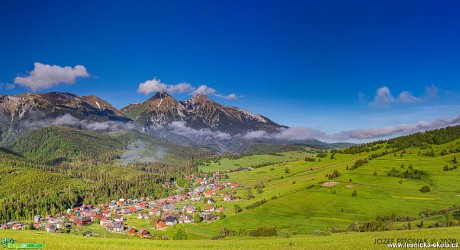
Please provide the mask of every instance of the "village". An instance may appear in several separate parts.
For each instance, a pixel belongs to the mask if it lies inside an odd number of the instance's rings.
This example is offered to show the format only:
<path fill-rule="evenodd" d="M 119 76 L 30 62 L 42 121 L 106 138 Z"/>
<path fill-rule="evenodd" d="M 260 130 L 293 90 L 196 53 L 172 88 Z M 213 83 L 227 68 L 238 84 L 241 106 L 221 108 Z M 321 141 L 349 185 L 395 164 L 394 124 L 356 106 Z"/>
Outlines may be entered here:
<path fill-rule="evenodd" d="M 136 235 L 140 237 L 153 237 L 155 234 L 143 228 L 137 228 L 130 226 L 128 217 L 134 215 L 138 219 L 150 221 L 154 230 L 164 230 L 169 226 L 174 226 L 181 223 L 192 223 L 203 222 L 210 223 L 221 218 L 224 214 L 225 210 L 222 205 L 217 206 L 217 200 L 225 202 L 237 201 L 241 198 L 236 196 L 237 190 L 241 185 L 236 182 L 221 182 L 221 172 L 216 172 L 207 177 L 197 177 L 194 175 L 186 176 L 186 178 L 191 184 L 191 191 L 157 199 L 150 197 L 128 198 L 121 198 L 105 203 L 96 205 L 92 204 L 85 204 L 54 215 L 47 215 L 43 217 L 39 215 L 35 215 L 32 222 L 28 223 L 13 221 L 0 225 L 0 229 L 7 229 L 18 230 L 27 229 L 44 230 L 51 233 L 58 232 L 68 232 L 77 227 L 99 224 L 109 232 L 131 235 Z M 168 188 L 175 186 L 170 182 L 164 182 L 163 187 Z M 90 232 L 85 236 L 91 236 Z M 203 209 L 201 204 L 204 204 Z"/>

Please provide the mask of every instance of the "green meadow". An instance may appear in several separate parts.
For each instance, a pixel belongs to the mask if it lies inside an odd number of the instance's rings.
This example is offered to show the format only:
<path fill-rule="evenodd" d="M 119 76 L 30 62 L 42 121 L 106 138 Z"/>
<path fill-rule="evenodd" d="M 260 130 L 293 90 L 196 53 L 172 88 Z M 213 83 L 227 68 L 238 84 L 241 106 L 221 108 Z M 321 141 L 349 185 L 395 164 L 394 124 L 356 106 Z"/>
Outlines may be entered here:
<path fill-rule="evenodd" d="M 237 181 L 245 187 L 237 189 L 236 195 L 242 200 L 233 202 L 224 202 L 222 196 L 215 197 L 217 207 L 224 206 L 226 218 L 211 223 L 181 224 L 162 231 L 156 230 L 146 219 L 137 219 L 134 215 L 128 217 L 128 225 L 149 230 L 154 234 L 166 236 L 171 239 L 179 228 L 187 232 L 189 239 L 209 239 L 219 234 L 223 228 L 235 231 L 248 231 L 262 226 L 275 227 L 279 230 L 283 229 L 294 235 L 310 235 L 316 232 L 330 232 L 334 230 L 349 231 L 349 226 L 353 223 L 373 220 L 379 216 L 413 217 L 412 226 L 416 229 L 423 219 L 423 227 L 427 228 L 445 219 L 441 214 L 421 218 L 420 213 L 424 211 L 437 211 L 460 204 L 460 187 L 458 183 L 460 176 L 460 169 L 454 169 L 453 157 L 460 157 L 459 153 L 440 155 L 442 150 L 460 147 L 460 139 L 446 144 L 431 146 L 436 156 L 424 156 L 425 149 L 415 147 L 396 152 L 372 159 L 367 163 L 353 170 L 348 170 L 357 160 L 366 158 L 373 154 L 385 151 L 384 147 L 374 151 L 354 154 L 335 153 L 331 160 L 331 153 L 315 162 L 304 161 L 311 154 L 297 152 L 297 159 L 254 169 L 230 172 L 228 181 Z M 388 176 L 393 167 L 402 173 L 416 170 L 422 172 L 420 179 L 403 178 Z M 391 230 L 400 230 L 407 227 L 407 222 L 392 222 L 389 226 Z M 236 160 L 221 159 L 222 169 L 232 169 L 234 165 L 227 165 L 223 162 L 232 162 Z M 338 177 L 330 180 L 326 176 L 335 170 L 342 174 Z M 246 208 L 250 205 L 263 200 L 267 202 L 252 209 Z M 426 185 L 431 186 L 431 192 L 423 193 L 419 190 Z M 197 201 L 194 205 L 203 209 L 206 204 Z M 254 185 L 262 183 L 264 187 L 258 192 Z M 242 207 L 242 212 L 235 213 L 234 205 Z M 245 199 L 249 189 L 255 198 Z M 453 170 L 447 171 L 443 169 L 446 165 Z M 351 196 L 355 189 L 357 196 Z M 176 205 L 181 208 L 185 203 Z M 460 219 L 457 212 L 455 218 Z M 217 194 L 222 194 L 225 190 Z"/>
<path fill-rule="evenodd" d="M 446 165 L 451 169 L 456 165 L 452 161 L 453 157 L 460 157 L 459 152 L 441 156 L 440 152 L 444 149 L 459 148 L 460 139 L 446 144 L 432 146 L 435 156 L 419 155 L 427 150 L 416 147 L 405 149 L 405 153 L 397 152 L 378 157 L 355 169 L 349 170 L 356 160 L 367 158 L 372 154 L 384 152 L 385 148 L 358 154 L 348 154 L 336 153 L 333 160 L 330 153 L 320 161 L 312 162 L 303 160 L 308 154 L 298 156 L 301 160 L 281 163 L 254 169 L 228 173 L 231 181 L 237 181 L 246 187 L 238 190 L 237 195 L 243 199 L 236 202 L 217 202 L 226 208 L 227 218 L 208 224 L 179 225 L 178 228 L 184 227 L 189 234 L 198 237 L 208 238 L 219 233 L 222 227 L 232 230 L 244 229 L 249 230 L 262 226 L 267 226 L 285 229 L 294 234 L 310 234 L 316 231 L 346 230 L 352 223 L 372 220 L 378 217 L 395 215 L 396 217 L 409 216 L 417 219 L 412 224 L 420 224 L 420 212 L 428 210 L 436 211 L 460 204 L 460 186 L 457 182 L 460 178 L 460 168 L 449 171 L 442 170 Z M 393 167 L 401 172 L 418 170 L 423 173 L 420 179 L 402 178 L 387 176 Z M 444 218 L 442 216 L 426 218 L 423 227 L 427 227 Z M 329 181 L 326 175 L 331 173 L 337 169 L 342 176 Z M 393 230 L 402 229 L 407 223 L 395 222 L 390 225 Z M 267 202 L 252 209 L 246 209 L 247 206 L 263 199 Z M 253 186 L 262 181 L 265 186 L 259 194 Z M 419 190 L 426 185 L 430 185 L 431 192 L 423 193 Z M 248 200 L 244 198 L 250 188 L 254 198 Z M 234 204 L 238 205 L 244 210 L 235 215 Z M 169 229 L 162 234 L 171 235 L 175 230 Z M 351 196 L 356 189 L 357 196 Z M 227 164 L 229 170 L 234 167 Z M 222 168 L 226 166 L 223 159 Z M 325 182 L 334 182 L 329 185 Z"/>
<path fill-rule="evenodd" d="M 230 237 L 222 240 L 192 240 L 176 241 L 133 238 L 129 239 L 111 238 L 99 238 L 60 234 L 51 234 L 40 231 L 28 231 L 0 230 L 1 237 L 14 238 L 17 242 L 28 243 L 40 243 L 44 244 L 44 249 L 55 250 L 61 249 L 100 250 L 111 250 L 122 249 L 126 250 L 143 249 L 314 249 L 348 249 L 352 250 L 357 249 L 389 249 L 386 244 L 373 244 L 378 239 L 415 239 L 426 238 L 430 241 L 439 242 L 443 239 L 451 239 L 459 241 L 460 228 L 456 227 L 452 228 L 397 231 L 374 232 L 364 233 L 340 233 L 327 236 L 317 236 L 311 235 L 295 236 L 291 238 L 270 237 L 266 238 L 254 238 L 244 237 L 234 238 Z"/>
<path fill-rule="evenodd" d="M 108 232 L 98 225 L 89 225 L 69 234 L 50 234 L 39 231 L 21 231 L 3 230 L 0 234 L 22 241 L 45 243 L 47 249 L 73 249 L 75 245 L 80 249 L 136 249 L 140 248 L 193 249 L 211 248 L 224 249 L 256 249 L 260 248 L 305 249 L 371 249 L 388 247 L 372 245 L 376 237 L 402 238 L 417 237 L 441 239 L 446 238 L 459 240 L 460 230 L 459 226 L 445 227 L 447 222 L 460 219 L 458 208 L 460 204 L 460 171 L 456 158 L 460 159 L 460 138 L 446 143 L 407 147 L 403 150 L 392 151 L 387 141 L 369 150 L 351 154 L 336 150 L 328 153 L 321 158 L 310 153 L 298 151 L 287 152 L 280 155 L 256 155 L 233 159 L 224 158 L 207 166 L 209 171 L 233 170 L 252 165 L 252 168 L 228 172 L 226 181 L 235 181 L 242 185 L 234 195 L 241 198 L 237 201 L 223 201 L 223 194 L 229 190 L 219 190 L 214 206 L 225 208 L 225 217 L 210 223 L 180 224 L 162 231 L 156 230 L 149 220 L 139 219 L 134 215 L 127 216 L 126 225 L 145 229 L 156 236 L 164 236 L 172 240 L 179 229 L 185 230 L 189 240 L 182 241 L 146 239 Z M 385 221 L 385 230 L 391 231 L 358 233 L 352 225 L 378 220 L 383 217 L 396 219 Z M 260 227 L 276 228 L 280 236 L 266 237 L 247 237 L 248 233 Z M 210 240 L 221 235 L 225 231 L 233 232 L 233 236 L 228 236 L 218 240 Z M 206 203 L 199 201 L 194 206 L 204 209 Z M 366 163 L 355 165 L 358 160 L 368 159 Z M 91 237 L 80 236 L 89 231 L 93 233 Z M 180 209 L 187 203 L 178 203 L 176 207 Z M 266 166 L 265 162 L 278 162 Z M 281 232 L 291 237 L 281 237 Z M 242 211 L 235 211 L 237 205 Z M 451 208 L 451 214 L 444 211 Z M 428 187 L 428 192 L 420 192 Z"/>
<path fill-rule="evenodd" d="M 232 158 L 221 158 L 214 160 L 209 161 L 211 162 L 201 164 L 201 165 L 198 169 L 204 172 L 209 172 L 231 170 L 242 168 L 254 167 L 260 164 L 275 163 L 280 163 L 285 162 L 296 161 L 302 159 L 307 155 L 311 155 L 304 152 L 294 151 L 285 152 L 274 154 L 257 154 L 245 156 L 236 159 Z"/>

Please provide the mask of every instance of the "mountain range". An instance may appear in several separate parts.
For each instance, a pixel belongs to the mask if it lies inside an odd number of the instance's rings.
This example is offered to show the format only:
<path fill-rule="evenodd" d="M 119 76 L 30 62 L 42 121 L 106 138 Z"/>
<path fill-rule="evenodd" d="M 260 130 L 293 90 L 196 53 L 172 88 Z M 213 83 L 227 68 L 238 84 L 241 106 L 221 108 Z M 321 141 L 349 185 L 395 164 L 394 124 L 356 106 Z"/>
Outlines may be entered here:
<path fill-rule="evenodd" d="M 262 131 L 266 133 L 276 133 L 288 127 L 280 125 L 261 115 L 256 114 L 234 107 L 229 107 L 219 104 L 205 95 L 197 95 L 185 101 L 178 101 L 165 92 L 159 92 L 150 98 L 140 103 L 132 104 L 119 110 L 106 101 L 94 95 L 84 96 L 60 92 L 51 92 L 47 93 L 27 93 L 16 95 L 0 95 L 0 145 L 12 145 L 19 136 L 30 130 L 54 125 L 71 127 L 78 129 L 107 132 L 121 129 L 142 131 L 140 132 L 178 144 L 189 146 L 200 145 L 220 151 L 226 151 L 230 149 L 245 148 L 251 143 L 240 135 L 254 131 Z"/>
<path fill-rule="evenodd" d="M 121 110 L 121 112 L 131 119 L 145 128 L 159 126 L 166 126 L 173 122 L 182 122 L 188 127 L 195 129 L 208 129 L 228 133 L 232 135 L 258 130 L 262 130 L 270 133 L 279 131 L 280 128 L 286 128 L 261 115 L 256 115 L 244 110 L 234 107 L 227 107 L 217 103 L 205 95 L 199 94 L 185 101 L 178 101 L 165 92 L 159 92 L 151 98 L 143 102 L 135 104 L 131 104 Z"/>

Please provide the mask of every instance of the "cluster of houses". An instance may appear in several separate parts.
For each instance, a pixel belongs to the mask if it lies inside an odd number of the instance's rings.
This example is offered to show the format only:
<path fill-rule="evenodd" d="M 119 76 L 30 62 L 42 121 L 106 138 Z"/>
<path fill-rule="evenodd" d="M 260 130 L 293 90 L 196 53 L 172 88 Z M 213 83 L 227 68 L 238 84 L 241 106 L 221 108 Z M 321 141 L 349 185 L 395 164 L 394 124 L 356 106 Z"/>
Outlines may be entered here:
<path fill-rule="evenodd" d="M 48 232 L 54 232 L 59 229 L 75 226 L 84 226 L 94 223 L 98 223 L 111 232 L 120 233 L 125 233 L 129 235 L 138 235 L 141 237 L 148 237 L 152 235 L 144 229 L 135 230 L 137 229 L 128 225 L 126 217 L 135 215 L 138 219 L 145 219 L 150 221 L 155 224 L 155 228 L 159 230 L 163 230 L 168 226 L 173 226 L 179 223 L 194 223 L 196 219 L 206 222 L 210 222 L 219 218 L 219 214 L 224 212 L 224 208 L 215 206 L 217 197 L 221 196 L 225 202 L 239 200 L 240 198 L 235 196 L 237 188 L 241 188 L 239 184 L 235 182 L 226 182 L 220 183 L 220 174 L 217 172 L 208 178 L 195 178 L 194 175 L 185 177 L 192 183 L 192 191 L 159 199 L 154 199 L 151 197 L 141 197 L 137 199 L 126 199 L 122 198 L 103 204 L 97 205 L 87 204 L 67 210 L 67 214 L 54 216 L 48 215 L 43 218 L 37 215 L 34 218 L 33 226 L 38 229 L 43 227 Z M 17 229 L 21 229 L 25 226 L 17 222 L 10 222 L 1 226 L 5 228 Z M 205 202 L 204 208 L 196 207 L 196 203 L 202 203 Z M 164 187 L 172 186 L 170 182 L 165 182 Z M 226 192 L 223 191 L 218 193 L 221 190 L 229 190 Z"/>
<path fill-rule="evenodd" d="M 10 221 L 12 222 L 8 222 L 4 224 L 0 225 L 0 229 L 7 229 L 20 230 L 24 228 L 25 228 L 26 224 L 20 222 L 14 221 Z"/>

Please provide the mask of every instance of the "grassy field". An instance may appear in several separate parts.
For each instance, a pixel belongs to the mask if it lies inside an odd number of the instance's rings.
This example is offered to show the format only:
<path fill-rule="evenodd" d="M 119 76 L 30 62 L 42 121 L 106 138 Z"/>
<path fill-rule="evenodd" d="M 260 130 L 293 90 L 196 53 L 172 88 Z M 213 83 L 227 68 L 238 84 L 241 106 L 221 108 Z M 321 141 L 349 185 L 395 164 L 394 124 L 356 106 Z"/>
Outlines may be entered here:
<path fill-rule="evenodd" d="M 81 229 L 91 231 L 97 237 L 86 237 L 73 235 L 49 234 L 43 232 L 5 231 L 0 232 L 19 241 L 44 242 L 48 249 L 70 249 L 75 243 L 81 249 L 106 249 L 171 248 L 175 249 L 196 248 L 239 249 L 275 248 L 300 249 L 374 249 L 373 240 L 377 237 L 455 238 L 460 235 L 460 227 L 448 227 L 433 229 L 428 227 L 447 221 L 447 215 L 439 213 L 425 217 L 420 212 L 431 211 L 438 211 L 460 204 L 460 171 L 454 158 L 460 159 L 460 153 L 441 154 L 441 152 L 460 148 L 460 139 L 441 145 L 431 145 L 427 148 L 412 147 L 395 153 L 390 153 L 373 159 L 355 169 L 350 170 L 357 160 L 368 158 L 374 154 L 382 154 L 386 147 L 378 147 L 373 151 L 356 154 L 335 153 L 333 157 L 330 153 L 314 162 L 304 160 L 309 154 L 305 152 L 287 152 L 283 156 L 269 155 L 248 156 L 238 159 L 221 159 L 219 164 L 215 162 L 206 167 L 213 171 L 258 165 L 265 162 L 279 162 L 275 164 L 228 173 L 229 181 L 236 181 L 244 186 L 235 194 L 243 199 L 236 202 L 224 202 L 222 196 L 215 197 L 216 207 L 224 206 L 226 218 L 210 223 L 180 224 L 162 231 L 156 230 L 148 220 L 137 219 L 135 215 L 128 216 L 127 225 L 146 229 L 153 234 L 173 238 L 178 229 L 184 229 L 188 236 L 188 241 L 163 241 L 144 239 L 106 232 L 98 226 L 89 226 Z M 424 227 L 418 230 L 400 230 L 409 226 L 407 222 L 388 222 L 388 227 L 395 231 L 372 233 L 342 233 L 329 236 L 313 236 L 313 234 L 329 234 L 334 230 L 351 231 L 349 226 L 357 222 L 370 221 L 383 216 L 393 216 L 399 217 L 412 217 L 411 228 Z M 223 228 L 244 233 L 262 226 L 275 227 L 295 236 L 289 239 L 278 237 L 269 238 L 229 237 L 215 241 L 209 240 L 219 234 Z M 393 177 L 388 175 L 395 172 L 404 173 L 420 173 L 418 178 Z M 329 180 L 327 175 L 333 173 L 336 169 L 341 175 Z M 247 207 L 261 200 L 266 202 L 252 209 Z M 420 191 L 423 186 L 429 186 L 432 191 L 424 193 Z M 235 214 L 234 205 L 240 206 L 244 211 Z M 254 185 L 262 183 L 264 187 L 259 193 Z M 206 204 L 197 201 L 194 205 L 203 209 Z M 460 214 L 457 210 L 453 215 L 453 219 L 460 220 Z M 245 200 L 249 189 L 255 197 Z M 434 156 L 428 156 L 425 152 L 433 150 Z M 175 205 L 182 209 L 184 203 Z"/>
<path fill-rule="evenodd" d="M 231 170 L 241 168 L 246 168 L 257 165 L 261 164 L 272 163 L 279 163 L 286 162 L 295 161 L 303 159 L 307 156 L 312 155 L 306 152 L 292 151 L 275 154 L 269 154 L 255 155 L 245 156 L 237 159 L 223 158 L 219 160 L 213 161 L 209 163 L 205 163 L 198 167 L 200 171 L 207 172 Z"/>
<path fill-rule="evenodd" d="M 123 249 L 127 250 L 136 249 L 388 249 L 388 246 L 383 244 L 374 244 L 376 239 L 391 239 L 406 238 L 415 239 L 426 238 L 430 241 L 440 242 L 441 239 L 453 239 L 460 242 L 460 228 L 456 228 L 432 229 L 400 231 L 392 231 L 369 233 L 351 233 L 347 234 L 343 233 L 326 236 L 316 236 L 312 235 L 296 236 L 289 238 L 272 237 L 266 238 L 240 238 L 234 239 L 230 237 L 223 240 L 212 241 L 208 240 L 166 241 L 136 238 L 132 239 L 99 238 L 60 234 L 51 234 L 39 231 L 28 231 L 0 230 L 1 237 L 14 238 L 17 242 L 34 243 L 40 243 L 44 244 L 44 249 L 54 250 L 55 249 L 85 249 L 92 250 L 115 249 Z"/>
<path fill-rule="evenodd" d="M 442 149 L 457 148 L 460 144 L 460 139 L 443 145 L 432 145 L 435 157 L 419 155 L 420 150 L 423 154 L 427 149 L 413 148 L 405 149 L 406 153 L 389 154 L 372 160 L 357 169 L 347 170 L 356 160 L 365 158 L 372 154 L 381 152 L 385 149 L 357 154 L 336 154 L 333 160 L 329 154 L 319 162 L 308 162 L 302 159 L 254 169 L 229 173 L 230 181 L 236 181 L 252 189 L 255 198 L 236 202 L 217 202 L 226 208 L 228 216 L 224 219 L 208 224 L 180 225 L 176 228 L 184 227 L 189 235 L 206 238 L 216 235 L 223 226 L 231 230 L 244 229 L 250 230 L 262 226 L 270 226 L 300 234 L 311 234 L 314 230 L 329 231 L 333 228 L 346 229 L 352 222 L 373 220 L 378 216 L 411 216 L 419 219 L 420 212 L 427 210 L 437 211 L 460 203 L 460 187 L 458 183 L 460 176 L 460 168 L 445 172 L 442 168 L 446 165 L 451 168 L 455 165 L 452 161 L 454 156 L 460 159 L 460 153 L 440 155 Z M 387 176 L 393 167 L 403 172 L 409 170 L 410 164 L 414 170 L 424 171 L 420 179 L 398 178 Z M 337 182 L 332 186 L 321 185 L 329 180 L 325 176 L 337 169 L 342 175 L 332 181 Z M 444 218 L 442 216 L 438 218 L 425 218 L 424 228 Z M 263 199 L 267 200 L 266 203 L 253 209 L 246 209 L 247 206 Z M 260 181 L 264 183 L 263 193 L 258 194 L 253 185 Z M 237 204 L 243 208 L 243 212 L 235 214 L 233 204 Z M 431 192 L 423 193 L 419 191 L 425 185 L 431 186 Z M 247 190 L 243 188 L 238 190 L 237 196 L 244 197 Z M 401 229 L 405 223 L 393 223 L 393 229 Z M 176 229 L 168 229 L 164 234 L 171 235 Z M 356 189 L 357 197 L 351 196 Z M 226 161 L 221 160 L 223 168 Z"/>

